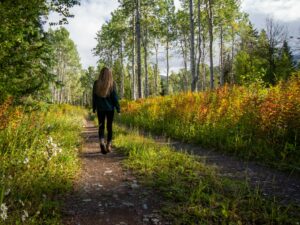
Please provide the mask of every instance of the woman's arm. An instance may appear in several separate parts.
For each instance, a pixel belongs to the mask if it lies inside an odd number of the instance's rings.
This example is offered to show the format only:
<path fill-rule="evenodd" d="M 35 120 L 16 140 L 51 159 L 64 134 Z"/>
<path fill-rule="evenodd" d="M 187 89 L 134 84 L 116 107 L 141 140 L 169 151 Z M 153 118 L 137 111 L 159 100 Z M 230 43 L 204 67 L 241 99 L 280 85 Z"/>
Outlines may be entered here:
<path fill-rule="evenodd" d="M 116 90 L 115 85 L 112 92 L 112 98 L 113 104 L 116 108 L 117 112 L 120 113 L 120 107 L 117 92 L 116 94 Z"/>
<path fill-rule="evenodd" d="M 93 112 L 95 113 L 97 108 L 96 105 L 96 96 L 95 91 L 96 85 L 96 81 L 95 81 L 93 86 L 92 95 L 92 104 Z"/>

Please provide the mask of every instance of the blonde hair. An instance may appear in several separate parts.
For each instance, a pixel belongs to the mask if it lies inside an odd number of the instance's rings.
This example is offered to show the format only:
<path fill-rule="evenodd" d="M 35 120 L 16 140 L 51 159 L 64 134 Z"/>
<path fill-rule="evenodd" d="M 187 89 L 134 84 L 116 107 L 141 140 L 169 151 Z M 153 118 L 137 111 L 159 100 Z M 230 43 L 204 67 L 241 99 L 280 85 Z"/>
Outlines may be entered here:
<path fill-rule="evenodd" d="M 100 72 L 98 80 L 97 80 L 95 92 L 99 97 L 106 97 L 110 94 L 113 89 L 113 78 L 112 73 L 110 69 L 106 67 L 104 67 Z"/>

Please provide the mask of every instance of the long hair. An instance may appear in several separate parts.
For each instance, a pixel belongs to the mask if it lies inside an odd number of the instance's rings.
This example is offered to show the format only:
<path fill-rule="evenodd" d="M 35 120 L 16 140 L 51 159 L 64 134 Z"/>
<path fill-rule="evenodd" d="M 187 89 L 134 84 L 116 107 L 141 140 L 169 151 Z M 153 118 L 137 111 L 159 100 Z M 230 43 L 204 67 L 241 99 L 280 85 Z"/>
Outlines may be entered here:
<path fill-rule="evenodd" d="M 113 89 L 113 78 L 112 73 L 110 69 L 106 67 L 103 67 L 100 72 L 99 77 L 96 84 L 95 94 L 99 96 L 100 97 L 106 97 L 110 94 Z"/>

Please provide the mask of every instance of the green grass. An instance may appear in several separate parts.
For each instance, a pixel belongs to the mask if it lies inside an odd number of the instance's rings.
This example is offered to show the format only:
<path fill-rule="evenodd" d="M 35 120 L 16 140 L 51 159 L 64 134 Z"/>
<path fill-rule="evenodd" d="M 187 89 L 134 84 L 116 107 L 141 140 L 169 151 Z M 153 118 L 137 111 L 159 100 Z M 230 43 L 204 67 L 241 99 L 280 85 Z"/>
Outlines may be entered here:
<path fill-rule="evenodd" d="M 60 224 L 60 212 L 61 200 L 57 199 L 58 196 L 71 189 L 72 182 L 78 171 L 79 167 L 77 154 L 81 144 L 80 134 L 85 111 L 79 108 L 66 105 L 46 105 L 42 104 L 35 108 L 22 107 L 15 110 L 7 127 L 0 132 L 0 206 L 2 203 L 2 211 L 0 208 L 0 224 Z M 4 214 L 8 214 L 4 221 Z"/>
<path fill-rule="evenodd" d="M 140 178 L 144 184 L 150 186 L 163 196 L 164 208 L 163 206 L 162 213 L 175 224 L 297 224 L 300 222 L 299 207 L 293 206 L 282 206 L 274 199 L 265 199 L 262 195 L 259 190 L 252 190 L 247 182 L 242 182 L 218 176 L 218 171 L 204 164 L 194 156 L 189 155 L 183 152 L 176 151 L 165 145 L 158 144 L 150 138 L 140 136 L 137 131 L 129 131 L 115 125 L 116 130 L 114 143 L 117 149 L 129 157 L 125 162 L 125 166 L 133 170 Z"/>

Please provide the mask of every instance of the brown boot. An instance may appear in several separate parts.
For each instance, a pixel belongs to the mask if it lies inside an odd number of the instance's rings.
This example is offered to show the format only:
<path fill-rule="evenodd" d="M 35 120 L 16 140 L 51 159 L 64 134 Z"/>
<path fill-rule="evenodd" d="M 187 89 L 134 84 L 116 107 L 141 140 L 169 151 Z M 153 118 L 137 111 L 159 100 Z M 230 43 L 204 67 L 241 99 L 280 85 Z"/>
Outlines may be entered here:
<path fill-rule="evenodd" d="M 111 152 L 112 150 L 112 146 L 111 142 L 108 142 L 106 146 L 106 152 Z"/>
<path fill-rule="evenodd" d="M 104 139 L 101 139 L 100 142 L 100 149 L 102 154 L 106 154 L 107 152 L 105 148 L 105 144 Z"/>

